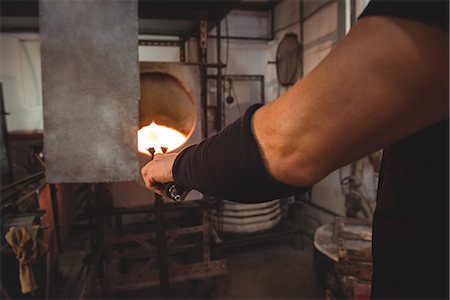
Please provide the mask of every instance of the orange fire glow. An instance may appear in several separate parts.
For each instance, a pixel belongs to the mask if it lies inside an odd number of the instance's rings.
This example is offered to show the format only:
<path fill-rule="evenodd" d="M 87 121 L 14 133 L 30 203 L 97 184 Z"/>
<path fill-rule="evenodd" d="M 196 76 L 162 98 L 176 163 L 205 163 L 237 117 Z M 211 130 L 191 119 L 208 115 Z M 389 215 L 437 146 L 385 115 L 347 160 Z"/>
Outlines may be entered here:
<path fill-rule="evenodd" d="M 187 139 L 185 135 L 178 131 L 172 128 L 161 125 L 159 125 L 154 122 L 153 121 L 150 125 L 142 127 L 138 132 L 138 148 L 139 152 L 149 155 L 148 149 L 152 147 L 155 148 L 155 153 L 163 153 L 161 146 L 167 148 L 167 152 L 171 151 L 179 147 L 184 144 Z"/>

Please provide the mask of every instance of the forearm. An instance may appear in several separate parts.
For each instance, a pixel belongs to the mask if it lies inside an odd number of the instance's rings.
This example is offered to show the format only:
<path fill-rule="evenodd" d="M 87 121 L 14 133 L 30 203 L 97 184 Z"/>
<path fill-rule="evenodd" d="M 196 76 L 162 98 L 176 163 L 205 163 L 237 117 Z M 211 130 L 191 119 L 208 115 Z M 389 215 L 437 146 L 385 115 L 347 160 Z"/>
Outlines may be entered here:
<path fill-rule="evenodd" d="M 205 194 L 235 201 L 251 203 L 260 202 L 291 195 L 307 190 L 307 188 L 289 186 L 274 179 L 268 172 L 251 129 L 251 121 L 254 111 L 259 107 L 253 106 L 247 111 L 243 117 L 227 127 L 216 135 L 184 150 L 177 156 L 173 168 L 173 177 L 177 183 L 197 190 Z"/>
<path fill-rule="evenodd" d="M 278 99 L 256 112 L 253 121 L 254 132 L 263 153 L 267 159 L 268 171 L 279 181 L 294 185 L 312 185 L 335 169 L 385 146 L 399 139 L 448 117 L 448 35 L 443 31 L 428 25 L 397 18 L 372 17 L 359 22 L 346 38 L 314 70 Z"/>

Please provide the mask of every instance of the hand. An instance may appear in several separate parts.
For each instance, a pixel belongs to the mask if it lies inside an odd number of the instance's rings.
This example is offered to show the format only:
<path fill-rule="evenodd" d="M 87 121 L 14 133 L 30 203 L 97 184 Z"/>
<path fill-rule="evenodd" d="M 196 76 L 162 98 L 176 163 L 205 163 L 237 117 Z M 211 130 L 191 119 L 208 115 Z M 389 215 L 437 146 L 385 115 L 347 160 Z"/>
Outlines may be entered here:
<path fill-rule="evenodd" d="M 161 189 L 161 184 L 170 182 L 174 181 L 172 174 L 172 168 L 176 157 L 179 153 L 170 153 L 168 154 L 156 154 L 151 161 L 146 164 L 141 170 L 141 174 L 145 184 L 147 188 L 161 195 L 165 192 Z"/>

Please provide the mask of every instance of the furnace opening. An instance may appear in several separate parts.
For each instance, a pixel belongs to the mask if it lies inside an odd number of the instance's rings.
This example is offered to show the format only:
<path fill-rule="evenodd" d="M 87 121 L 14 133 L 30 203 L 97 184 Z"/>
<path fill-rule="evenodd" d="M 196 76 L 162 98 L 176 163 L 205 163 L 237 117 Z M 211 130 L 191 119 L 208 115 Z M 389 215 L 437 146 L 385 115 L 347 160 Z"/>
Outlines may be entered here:
<path fill-rule="evenodd" d="M 141 153 L 148 154 L 147 149 L 152 146 L 157 149 L 165 147 L 169 152 L 179 148 L 187 141 L 194 130 L 196 125 L 196 110 L 194 100 L 191 94 L 178 79 L 171 75 L 160 72 L 143 72 L 140 77 L 141 89 L 141 98 L 139 106 L 139 116 L 138 149 Z"/>

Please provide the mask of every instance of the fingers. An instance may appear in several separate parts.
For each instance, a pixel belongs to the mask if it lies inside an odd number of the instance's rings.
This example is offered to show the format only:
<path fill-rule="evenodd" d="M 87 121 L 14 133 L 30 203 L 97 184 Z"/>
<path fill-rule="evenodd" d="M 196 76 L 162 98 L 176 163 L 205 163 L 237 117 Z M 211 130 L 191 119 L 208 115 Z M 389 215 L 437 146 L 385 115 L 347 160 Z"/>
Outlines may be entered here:
<path fill-rule="evenodd" d="M 164 191 L 163 185 L 162 184 L 155 181 L 151 175 L 152 173 L 153 175 L 153 168 L 154 162 L 151 161 L 145 165 L 141 170 L 141 174 L 144 182 L 147 189 L 151 190 L 156 193 L 160 195 L 163 195 Z"/>
<path fill-rule="evenodd" d="M 145 165 L 141 170 L 141 174 L 146 187 L 146 188 L 151 189 L 155 186 L 155 183 L 152 177 L 151 178 L 152 171 L 151 173 L 152 163 L 151 161 Z"/>
<path fill-rule="evenodd" d="M 152 174 L 151 170 L 153 163 L 153 159 L 155 158 L 154 151 L 149 151 L 150 156 L 150 160 L 141 170 L 141 174 L 144 181 L 145 185 L 147 189 L 152 189 L 152 186 L 154 186 L 154 184 L 151 176 L 149 175 Z"/>
<path fill-rule="evenodd" d="M 145 165 L 141 170 L 141 174 L 144 182 L 147 189 L 154 191 L 159 194 L 163 194 L 164 186 L 161 184 L 173 181 L 172 171 L 174 160 L 178 154 L 157 154 L 152 156 L 152 160 Z"/>
<path fill-rule="evenodd" d="M 147 163 L 141 170 L 141 175 L 146 187 L 149 188 L 150 183 L 148 177 L 147 179 L 148 167 L 149 163 Z"/>

